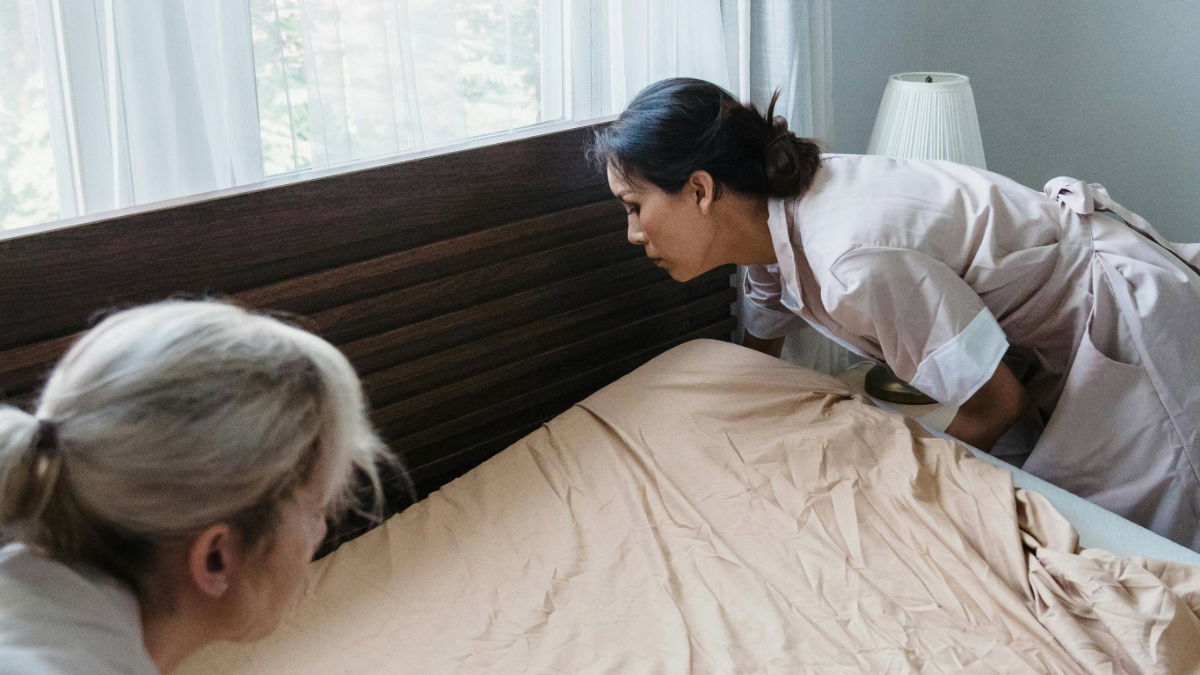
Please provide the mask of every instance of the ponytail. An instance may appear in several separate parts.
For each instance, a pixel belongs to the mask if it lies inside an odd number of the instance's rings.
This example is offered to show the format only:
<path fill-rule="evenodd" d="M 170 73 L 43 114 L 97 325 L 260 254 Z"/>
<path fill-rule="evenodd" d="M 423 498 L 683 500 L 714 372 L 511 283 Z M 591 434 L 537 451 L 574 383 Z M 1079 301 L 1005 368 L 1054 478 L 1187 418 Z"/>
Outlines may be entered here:
<path fill-rule="evenodd" d="M 58 453 L 52 425 L 22 411 L 8 406 L 0 406 L 0 527 L 39 521 L 56 487 L 62 464 L 61 457 Z"/>

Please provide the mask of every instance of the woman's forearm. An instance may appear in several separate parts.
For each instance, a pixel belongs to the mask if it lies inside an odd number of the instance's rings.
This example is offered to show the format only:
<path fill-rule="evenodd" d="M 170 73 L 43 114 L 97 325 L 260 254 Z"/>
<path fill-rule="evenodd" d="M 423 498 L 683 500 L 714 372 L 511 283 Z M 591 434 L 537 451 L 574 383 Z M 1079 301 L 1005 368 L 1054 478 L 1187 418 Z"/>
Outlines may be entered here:
<path fill-rule="evenodd" d="M 988 415 L 973 414 L 960 409 L 951 423 L 946 429 L 946 433 L 961 441 L 986 452 L 990 452 L 997 442 L 1016 421 L 1011 422 Z"/>
<path fill-rule="evenodd" d="M 954 419 L 946 429 L 946 433 L 981 450 L 990 451 L 1001 437 L 1020 419 L 1029 403 L 1027 392 L 1005 364 L 1001 363 L 990 380 L 962 405 Z"/>

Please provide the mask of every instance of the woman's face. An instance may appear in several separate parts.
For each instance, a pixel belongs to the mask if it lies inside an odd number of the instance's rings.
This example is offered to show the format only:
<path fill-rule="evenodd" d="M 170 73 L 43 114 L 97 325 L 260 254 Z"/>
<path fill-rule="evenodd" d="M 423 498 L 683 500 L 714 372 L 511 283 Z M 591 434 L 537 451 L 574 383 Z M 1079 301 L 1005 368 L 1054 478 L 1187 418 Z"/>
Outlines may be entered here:
<path fill-rule="evenodd" d="M 328 499 L 319 463 L 310 482 L 294 492 L 291 498 L 281 504 L 278 525 L 270 545 L 252 554 L 244 581 L 238 591 L 237 640 L 249 641 L 261 639 L 273 631 L 280 621 L 284 612 L 306 585 L 308 568 L 315 552 L 326 536 Z"/>
<path fill-rule="evenodd" d="M 678 282 L 688 281 L 718 266 L 722 262 L 713 260 L 712 254 L 717 234 L 715 222 L 706 212 L 711 204 L 711 194 L 705 196 L 703 187 L 690 182 L 677 194 L 672 194 L 643 181 L 628 180 L 609 167 L 608 182 L 613 193 L 622 203 L 628 215 L 628 239 L 630 243 L 644 247 L 646 255 Z"/>

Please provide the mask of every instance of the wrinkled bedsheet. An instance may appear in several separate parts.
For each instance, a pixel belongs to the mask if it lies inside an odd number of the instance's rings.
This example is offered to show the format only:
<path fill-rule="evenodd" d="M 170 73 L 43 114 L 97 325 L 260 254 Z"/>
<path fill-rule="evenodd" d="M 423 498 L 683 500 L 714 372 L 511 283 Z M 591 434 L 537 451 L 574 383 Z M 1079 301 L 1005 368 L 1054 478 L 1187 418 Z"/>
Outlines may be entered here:
<path fill-rule="evenodd" d="M 1073 528 L 1038 494 L 1014 489 L 1010 473 L 971 457 L 969 452 L 851 394 L 835 380 L 724 342 L 698 341 L 679 346 L 597 393 L 442 490 L 312 565 L 309 586 L 274 635 L 258 645 L 217 645 L 194 657 L 177 672 L 264 675 L 423 673 L 1200 673 L 1200 568 L 1080 549 Z"/>

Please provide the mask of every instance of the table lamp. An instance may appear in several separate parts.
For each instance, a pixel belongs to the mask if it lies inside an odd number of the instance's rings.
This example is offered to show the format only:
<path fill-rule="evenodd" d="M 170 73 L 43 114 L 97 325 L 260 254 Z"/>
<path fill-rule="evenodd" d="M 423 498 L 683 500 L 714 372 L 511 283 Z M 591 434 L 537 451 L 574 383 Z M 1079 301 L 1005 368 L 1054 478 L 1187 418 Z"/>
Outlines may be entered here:
<path fill-rule="evenodd" d="M 893 74 L 888 80 L 866 154 L 915 159 L 946 160 L 985 169 L 986 165 L 977 115 L 969 78 L 958 74 L 931 72 Z"/>

